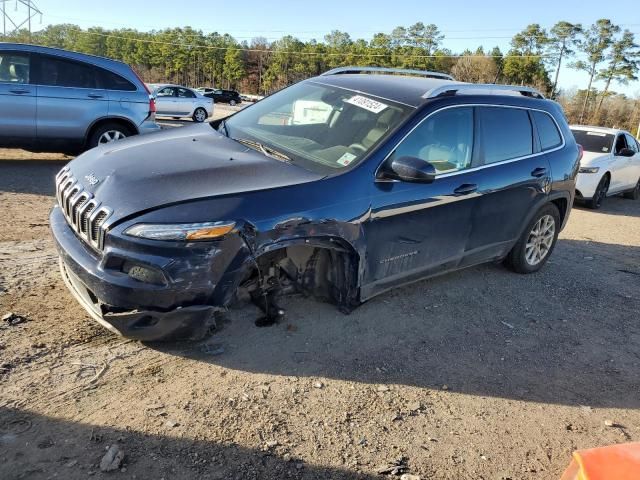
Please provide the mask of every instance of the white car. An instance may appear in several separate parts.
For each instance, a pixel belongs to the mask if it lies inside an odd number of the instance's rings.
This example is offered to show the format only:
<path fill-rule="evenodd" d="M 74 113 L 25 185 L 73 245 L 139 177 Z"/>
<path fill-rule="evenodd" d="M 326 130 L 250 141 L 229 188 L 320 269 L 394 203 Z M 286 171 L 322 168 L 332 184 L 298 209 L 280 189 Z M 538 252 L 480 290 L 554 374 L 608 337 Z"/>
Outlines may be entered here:
<path fill-rule="evenodd" d="M 165 116 L 172 117 L 176 119 L 186 117 L 192 118 L 194 122 L 203 122 L 213 115 L 214 104 L 213 99 L 204 96 L 200 93 L 190 88 L 177 85 L 161 84 L 151 84 L 152 91 L 156 101 L 156 116 Z"/>
<path fill-rule="evenodd" d="M 640 198 L 640 143 L 628 132 L 622 130 L 599 127 L 572 125 L 571 129 L 577 143 L 581 145 L 584 151 L 581 161 L 576 186 L 576 199 L 584 201 L 588 207 L 595 209 L 599 208 L 606 197 L 623 193 L 626 198 L 636 199 Z"/>

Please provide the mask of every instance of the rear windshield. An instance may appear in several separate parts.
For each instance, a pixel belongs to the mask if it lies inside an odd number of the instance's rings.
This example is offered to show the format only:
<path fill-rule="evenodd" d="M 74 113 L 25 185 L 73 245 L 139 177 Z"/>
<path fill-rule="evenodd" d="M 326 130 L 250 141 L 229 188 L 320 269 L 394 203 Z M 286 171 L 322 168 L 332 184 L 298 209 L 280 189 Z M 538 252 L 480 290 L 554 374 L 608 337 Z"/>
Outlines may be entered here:
<path fill-rule="evenodd" d="M 284 154 L 294 163 L 299 163 L 312 169 L 330 172 L 353 166 L 385 139 L 415 109 L 386 100 L 369 96 L 365 94 L 313 82 L 301 82 L 272 95 L 229 118 L 220 128 L 232 138 L 238 140 L 249 140 Z"/>
<path fill-rule="evenodd" d="M 611 151 L 614 139 L 614 135 L 602 132 L 581 130 L 572 130 L 574 136 L 577 143 L 581 145 L 585 151 L 589 152 L 606 153 L 612 152 Z"/>

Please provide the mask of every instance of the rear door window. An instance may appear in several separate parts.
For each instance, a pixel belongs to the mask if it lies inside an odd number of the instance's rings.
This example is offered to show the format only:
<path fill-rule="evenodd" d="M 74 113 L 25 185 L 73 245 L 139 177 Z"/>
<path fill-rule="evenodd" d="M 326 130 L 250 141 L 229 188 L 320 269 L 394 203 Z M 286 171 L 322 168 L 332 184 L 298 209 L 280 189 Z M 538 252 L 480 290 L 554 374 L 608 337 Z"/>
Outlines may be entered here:
<path fill-rule="evenodd" d="M 195 94 L 191 91 L 187 89 L 183 88 L 177 88 L 177 96 L 180 98 L 195 98 Z"/>
<path fill-rule="evenodd" d="M 554 120 L 553 120 L 549 114 L 539 111 L 532 111 L 538 134 L 540 141 L 542 151 L 550 150 L 560 146 L 562 143 L 562 138 Z"/>
<path fill-rule="evenodd" d="M 478 107 L 480 131 L 480 139 L 485 164 L 489 164 L 513 159 L 533 154 L 533 134 L 531 124 L 527 110 L 518 108 L 496 107 Z"/>
<path fill-rule="evenodd" d="M 0 52 L 0 82 L 5 83 L 9 83 L 28 84 L 30 80 L 30 56 L 28 53 L 14 52 Z"/>
<path fill-rule="evenodd" d="M 40 55 L 40 68 L 37 83 L 41 85 L 65 87 L 94 89 L 98 87 L 99 70 L 95 67 L 80 62 L 44 55 Z"/>

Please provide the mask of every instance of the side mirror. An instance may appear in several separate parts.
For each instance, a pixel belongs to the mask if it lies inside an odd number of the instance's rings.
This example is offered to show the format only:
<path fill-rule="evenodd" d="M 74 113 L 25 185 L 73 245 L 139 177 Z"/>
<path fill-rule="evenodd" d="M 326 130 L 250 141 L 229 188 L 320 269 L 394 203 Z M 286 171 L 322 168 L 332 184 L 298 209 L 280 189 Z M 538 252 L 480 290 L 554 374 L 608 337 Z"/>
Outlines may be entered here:
<path fill-rule="evenodd" d="M 427 161 L 416 157 L 408 156 L 405 156 L 394 159 L 385 169 L 385 177 L 407 182 L 420 183 L 430 183 L 434 181 L 437 173 L 435 167 Z"/>
<path fill-rule="evenodd" d="M 634 156 L 636 152 L 631 149 L 627 148 L 624 148 L 620 150 L 618 154 L 620 156 L 628 157 L 632 157 Z"/>

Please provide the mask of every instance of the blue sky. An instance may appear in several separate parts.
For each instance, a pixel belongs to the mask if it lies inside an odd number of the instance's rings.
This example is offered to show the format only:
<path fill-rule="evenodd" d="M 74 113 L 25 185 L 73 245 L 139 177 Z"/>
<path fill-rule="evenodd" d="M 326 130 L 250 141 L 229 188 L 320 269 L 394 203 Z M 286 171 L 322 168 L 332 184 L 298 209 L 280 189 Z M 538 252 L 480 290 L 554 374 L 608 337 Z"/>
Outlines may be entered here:
<path fill-rule="evenodd" d="M 260 36 L 276 39 L 285 34 L 291 34 L 303 40 L 314 38 L 321 40 L 326 32 L 337 29 L 349 32 L 353 38 L 370 39 L 375 32 L 389 32 L 397 25 L 407 26 L 418 21 L 436 24 L 445 35 L 444 46 L 456 52 L 482 45 L 487 49 L 497 45 L 504 50 L 508 49 L 510 37 L 530 23 L 539 23 L 547 29 L 560 20 L 590 24 L 599 18 L 607 18 L 635 33 L 640 43 L 640 11 L 637 0 L 618 0 L 613 4 L 595 0 L 572 1 L 562 0 L 535 0 L 528 5 L 524 2 L 491 0 L 461 2 L 422 0 L 321 0 L 317 1 L 293 0 L 242 0 L 237 2 L 204 0 L 153 0 L 110 0 L 104 3 L 87 0 L 35 0 L 44 14 L 42 26 L 37 20 L 34 24 L 35 29 L 54 23 L 74 23 L 83 27 L 100 26 L 107 28 L 127 27 L 145 30 L 188 25 L 209 32 L 229 33 L 239 40 Z M 586 75 L 567 68 L 561 72 L 560 83 L 563 88 L 586 87 Z M 633 95 L 640 95 L 640 82 L 636 81 L 624 87 L 615 84 L 614 89 Z M 15 7 L 9 1 L 10 10 Z"/>

